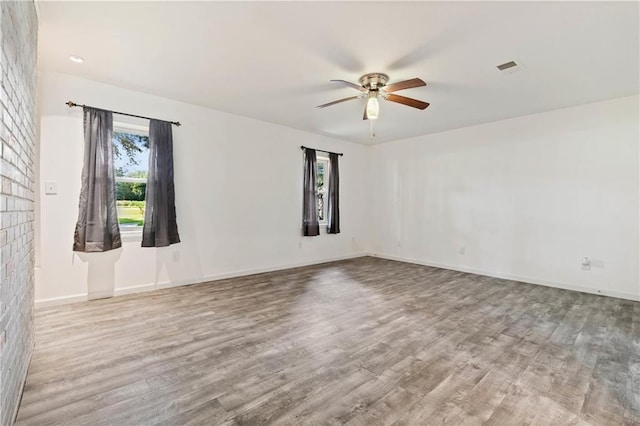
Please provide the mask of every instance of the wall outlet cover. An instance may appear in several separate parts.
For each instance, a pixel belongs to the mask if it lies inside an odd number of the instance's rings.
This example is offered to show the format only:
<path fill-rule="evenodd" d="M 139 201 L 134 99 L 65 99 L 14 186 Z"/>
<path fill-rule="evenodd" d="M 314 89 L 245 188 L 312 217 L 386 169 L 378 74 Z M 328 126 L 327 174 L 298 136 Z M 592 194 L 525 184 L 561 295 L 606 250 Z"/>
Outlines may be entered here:
<path fill-rule="evenodd" d="M 45 194 L 48 195 L 53 195 L 57 194 L 57 182 L 55 181 L 45 181 L 45 186 L 44 184 L 45 190 Z"/>

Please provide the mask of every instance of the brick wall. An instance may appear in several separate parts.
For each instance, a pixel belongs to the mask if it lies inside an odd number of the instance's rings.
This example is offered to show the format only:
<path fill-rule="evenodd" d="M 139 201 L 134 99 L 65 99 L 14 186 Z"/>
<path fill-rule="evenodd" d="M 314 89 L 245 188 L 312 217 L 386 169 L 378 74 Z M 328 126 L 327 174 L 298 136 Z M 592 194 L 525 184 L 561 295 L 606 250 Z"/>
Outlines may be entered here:
<path fill-rule="evenodd" d="M 33 323 L 34 279 L 34 202 L 36 135 L 36 76 L 37 20 L 34 2 L 18 2 L 1 0 L 0 5 L 1 12 L 0 27 L 1 56 L 0 61 L 0 139 L 1 148 L 0 169 L 0 383 L 0 425 L 12 424 L 19 400 L 34 342 Z"/>

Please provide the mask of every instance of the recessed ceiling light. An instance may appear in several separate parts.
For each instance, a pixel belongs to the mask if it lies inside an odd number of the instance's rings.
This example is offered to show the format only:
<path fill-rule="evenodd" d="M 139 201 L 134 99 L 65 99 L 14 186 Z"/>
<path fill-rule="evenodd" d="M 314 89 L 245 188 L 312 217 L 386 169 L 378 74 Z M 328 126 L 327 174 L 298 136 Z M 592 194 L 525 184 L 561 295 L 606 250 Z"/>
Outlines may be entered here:
<path fill-rule="evenodd" d="M 81 57 L 73 55 L 72 55 L 68 58 L 72 61 L 76 63 L 83 63 L 84 61 L 85 60 Z"/>

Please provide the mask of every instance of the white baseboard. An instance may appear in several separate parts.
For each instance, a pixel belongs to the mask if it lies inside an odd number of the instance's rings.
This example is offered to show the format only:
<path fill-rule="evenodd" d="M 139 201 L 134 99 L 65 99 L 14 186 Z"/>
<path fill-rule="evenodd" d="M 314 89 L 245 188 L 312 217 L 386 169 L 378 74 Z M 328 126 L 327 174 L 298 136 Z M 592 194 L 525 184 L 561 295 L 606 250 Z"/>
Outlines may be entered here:
<path fill-rule="evenodd" d="M 132 294 L 142 292 L 151 291 L 156 289 L 156 285 L 152 283 L 127 287 L 117 288 L 114 291 L 114 296 L 119 296 L 128 294 Z"/>
<path fill-rule="evenodd" d="M 640 294 L 629 293 L 606 290 L 601 291 L 596 289 L 566 283 L 550 281 L 523 276 L 482 270 L 451 265 L 414 259 L 376 253 L 369 253 L 369 256 L 408 263 L 416 264 L 450 270 L 503 279 L 550 287 L 587 293 L 636 301 L 640 301 Z"/>
<path fill-rule="evenodd" d="M 82 302 L 92 299 L 96 299 L 104 297 L 119 296 L 187 285 L 216 281 L 224 279 L 246 276 L 262 273 L 271 272 L 344 260 L 367 256 L 367 253 L 358 253 L 349 255 L 309 261 L 277 265 L 277 266 L 243 270 L 204 276 L 191 279 L 144 284 L 133 286 L 116 288 L 112 293 L 97 293 L 74 295 L 48 299 L 35 300 L 35 307 L 40 308 Z"/>
<path fill-rule="evenodd" d="M 205 276 L 187 280 L 158 282 L 114 289 L 113 295 L 118 296 L 200 283 L 216 281 L 226 279 L 295 268 L 367 256 L 377 257 L 397 261 L 422 265 L 492 277 L 563 289 L 636 301 L 640 301 L 640 295 L 626 293 L 614 291 L 599 291 L 595 289 L 559 282 L 555 282 L 517 275 L 492 272 L 488 271 L 414 259 L 375 253 L 359 253 L 350 255 L 304 262 L 299 262 L 269 267 L 236 271 Z M 40 308 L 63 305 L 72 303 L 83 302 L 89 300 L 87 293 L 55 298 L 35 300 L 35 308 Z M 92 294 L 93 299 L 96 294 Z"/>
<path fill-rule="evenodd" d="M 34 305 L 35 309 L 49 307 L 81 302 L 84 302 L 88 300 L 88 293 L 79 294 L 73 295 L 54 298 L 35 300 Z"/>
<path fill-rule="evenodd" d="M 89 300 L 97 300 L 102 299 L 109 298 L 114 296 L 115 290 L 103 290 L 101 291 L 90 291 L 87 296 L 88 301 Z"/>
<path fill-rule="evenodd" d="M 368 256 L 368 253 L 359 253 L 355 254 L 303 262 L 299 262 L 286 264 L 270 267 L 242 270 L 204 276 L 196 279 L 175 281 L 166 281 L 155 284 L 155 289 L 163 289 L 201 283 L 213 282 L 225 279 L 234 278 L 258 274 L 279 271 L 301 267 L 314 265 Z"/>
<path fill-rule="evenodd" d="M 165 288 L 183 285 L 213 281 L 252 275 L 271 272 L 279 271 L 301 267 L 316 265 L 338 261 L 368 256 L 368 252 L 329 258 L 327 259 L 293 263 L 286 264 L 270 267 L 242 270 L 205 276 L 195 282 L 171 284 L 173 283 L 159 283 L 157 288 Z"/>

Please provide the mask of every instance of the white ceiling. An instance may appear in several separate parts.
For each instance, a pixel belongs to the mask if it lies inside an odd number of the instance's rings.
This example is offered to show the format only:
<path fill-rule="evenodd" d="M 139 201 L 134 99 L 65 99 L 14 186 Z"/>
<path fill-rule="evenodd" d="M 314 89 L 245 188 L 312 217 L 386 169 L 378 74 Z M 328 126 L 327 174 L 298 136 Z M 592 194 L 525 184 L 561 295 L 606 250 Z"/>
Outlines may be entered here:
<path fill-rule="evenodd" d="M 599 2 L 391 3 L 371 2 L 344 3 L 246 2 L 223 3 L 201 2 L 40 2 L 40 69 L 57 71 L 316 133 L 362 143 L 382 142 L 637 93 L 639 88 L 639 3 Z M 376 141 L 370 141 L 368 122 L 362 121 L 364 99 L 316 110 L 315 105 L 357 94 L 355 90 L 328 82 L 331 78 L 356 81 L 365 72 L 386 72 L 393 82 L 419 76 L 428 86 L 397 92 L 432 103 L 425 111 L 387 102 L 382 102 Z M 525 65 L 516 73 L 500 73 L 495 66 L 513 59 Z M 68 59 L 72 54 L 84 57 L 85 63 L 79 66 Z"/>

